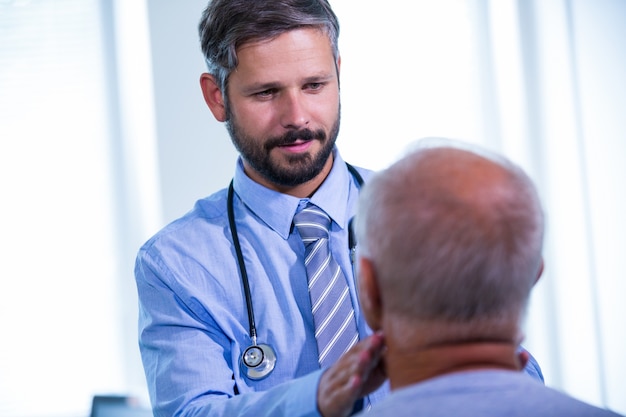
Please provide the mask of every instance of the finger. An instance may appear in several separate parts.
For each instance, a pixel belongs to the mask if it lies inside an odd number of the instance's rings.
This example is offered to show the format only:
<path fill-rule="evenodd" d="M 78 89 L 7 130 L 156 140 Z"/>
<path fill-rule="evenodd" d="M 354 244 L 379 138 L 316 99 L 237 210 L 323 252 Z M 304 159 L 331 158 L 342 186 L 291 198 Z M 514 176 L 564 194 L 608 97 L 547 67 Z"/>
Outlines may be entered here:
<path fill-rule="evenodd" d="M 385 347 L 383 334 L 379 332 L 366 339 L 366 343 L 363 350 L 359 354 L 358 369 L 355 371 L 365 376 L 375 369 L 380 365 Z"/>
<path fill-rule="evenodd" d="M 324 372 L 320 380 L 318 391 L 318 408 L 324 417 L 344 416 L 349 414 L 355 401 L 371 391 L 375 385 L 369 377 L 379 365 L 383 347 L 383 339 L 382 334 L 375 334 L 358 343 L 342 356 L 338 362 Z M 385 378 L 376 377 L 377 387 L 383 382 Z M 380 371 L 374 373 L 380 376 Z"/>

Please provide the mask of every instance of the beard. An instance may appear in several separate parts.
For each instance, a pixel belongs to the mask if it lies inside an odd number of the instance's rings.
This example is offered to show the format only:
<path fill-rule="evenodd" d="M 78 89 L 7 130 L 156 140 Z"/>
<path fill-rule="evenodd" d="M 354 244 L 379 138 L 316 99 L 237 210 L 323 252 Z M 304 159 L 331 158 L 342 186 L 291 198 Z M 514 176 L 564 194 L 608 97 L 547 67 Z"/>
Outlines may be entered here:
<path fill-rule="evenodd" d="M 257 172 L 267 180 L 277 185 L 290 187 L 300 185 L 309 181 L 316 177 L 323 169 L 334 148 L 339 131 L 340 119 L 340 112 L 338 112 L 336 119 L 328 134 L 322 129 L 315 130 L 305 129 L 290 131 L 281 136 L 273 137 L 263 140 L 249 136 L 243 130 L 228 107 L 226 126 L 234 145 L 245 161 Z M 277 147 L 292 144 L 298 140 L 319 140 L 323 147 L 315 155 L 308 152 L 300 154 L 287 155 L 287 165 L 282 165 L 272 160 L 271 151 Z"/>

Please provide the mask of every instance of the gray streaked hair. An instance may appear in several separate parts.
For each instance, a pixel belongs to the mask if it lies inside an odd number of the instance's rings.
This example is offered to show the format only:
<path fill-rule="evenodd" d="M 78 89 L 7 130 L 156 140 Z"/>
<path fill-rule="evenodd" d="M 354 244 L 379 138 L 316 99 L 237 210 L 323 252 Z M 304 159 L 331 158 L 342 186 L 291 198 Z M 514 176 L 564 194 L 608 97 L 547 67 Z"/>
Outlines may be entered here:
<path fill-rule="evenodd" d="M 373 177 L 364 187 L 361 193 L 356 223 L 359 256 L 372 260 L 379 280 L 383 301 L 390 310 L 409 318 L 456 323 L 499 323 L 522 319 L 530 293 L 541 267 L 544 226 L 544 217 L 539 198 L 533 183 L 523 170 L 505 158 L 480 148 L 476 149 L 450 141 L 428 142 L 423 146 L 414 146 L 408 155 Z M 472 192 L 464 192 L 465 173 L 476 164 L 492 167 L 483 188 L 483 181 L 476 181 Z"/>
<path fill-rule="evenodd" d="M 338 46 L 339 22 L 327 0 L 212 0 L 204 11 L 198 27 L 202 51 L 210 74 L 214 76 L 221 91 L 225 95 L 229 75 L 238 65 L 237 48 L 246 43 L 271 39 L 291 30 L 310 27 L 318 28 L 328 35 L 336 62 L 339 56 Z"/>

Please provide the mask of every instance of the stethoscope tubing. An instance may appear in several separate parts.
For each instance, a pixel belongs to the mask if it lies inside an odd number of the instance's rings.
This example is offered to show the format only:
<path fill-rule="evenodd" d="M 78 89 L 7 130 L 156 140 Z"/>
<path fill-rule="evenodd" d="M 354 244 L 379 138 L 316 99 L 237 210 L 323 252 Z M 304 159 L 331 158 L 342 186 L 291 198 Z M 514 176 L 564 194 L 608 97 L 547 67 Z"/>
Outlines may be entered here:
<path fill-rule="evenodd" d="M 262 379 L 269 375 L 274 369 L 276 361 L 276 355 L 274 350 L 270 345 L 264 344 L 257 345 L 257 334 L 252 299 L 247 271 L 237 231 L 234 212 L 234 190 L 233 179 L 228 186 L 227 203 L 227 208 L 228 220 L 241 278 L 246 303 L 249 327 L 249 334 L 252 341 L 252 345 L 244 350 L 241 356 L 242 369 L 247 377 L 254 380 Z M 354 256 L 356 245 L 353 229 L 353 219 L 351 219 L 348 226 L 349 231 L 349 247 L 351 260 L 354 265 Z M 363 179 L 356 169 L 351 164 L 345 163 L 348 169 L 360 187 L 363 185 Z M 248 363 L 247 352 L 258 352 L 262 355 L 261 360 L 256 360 L 256 356 L 254 356 L 256 365 Z"/>
<path fill-rule="evenodd" d="M 227 202 L 227 207 L 229 224 L 238 262 L 239 270 L 243 287 L 246 303 L 249 326 L 249 334 L 255 346 L 257 337 L 253 305 L 248 276 L 238 236 L 234 214 L 234 190 L 233 181 L 231 180 L 228 191 Z"/>

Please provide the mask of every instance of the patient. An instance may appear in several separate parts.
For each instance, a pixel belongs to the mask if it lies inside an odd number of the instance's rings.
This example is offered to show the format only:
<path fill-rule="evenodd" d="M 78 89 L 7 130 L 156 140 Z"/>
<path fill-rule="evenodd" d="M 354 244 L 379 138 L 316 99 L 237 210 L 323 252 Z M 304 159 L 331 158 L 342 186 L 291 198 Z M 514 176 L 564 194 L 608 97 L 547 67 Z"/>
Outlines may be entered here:
<path fill-rule="evenodd" d="M 516 350 L 523 338 L 522 323 L 531 290 L 543 271 L 542 246 L 544 223 L 541 205 L 532 182 L 521 169 L 502 158 L 484 151 L 446 142 L 438 145 L 424 144 L 367 183 L 361 195 L 356 222 L 358 248 L 359 295 L 365 317 L 372 329 L 384 332 L 387 348 L 384 358 L 392 392 L 386 399 L 374 406 L 367 416 L 570 416 L 618 416 L 613 412 L 592 406 L 545 386 L 521 372 L 528 357 Z"/>

